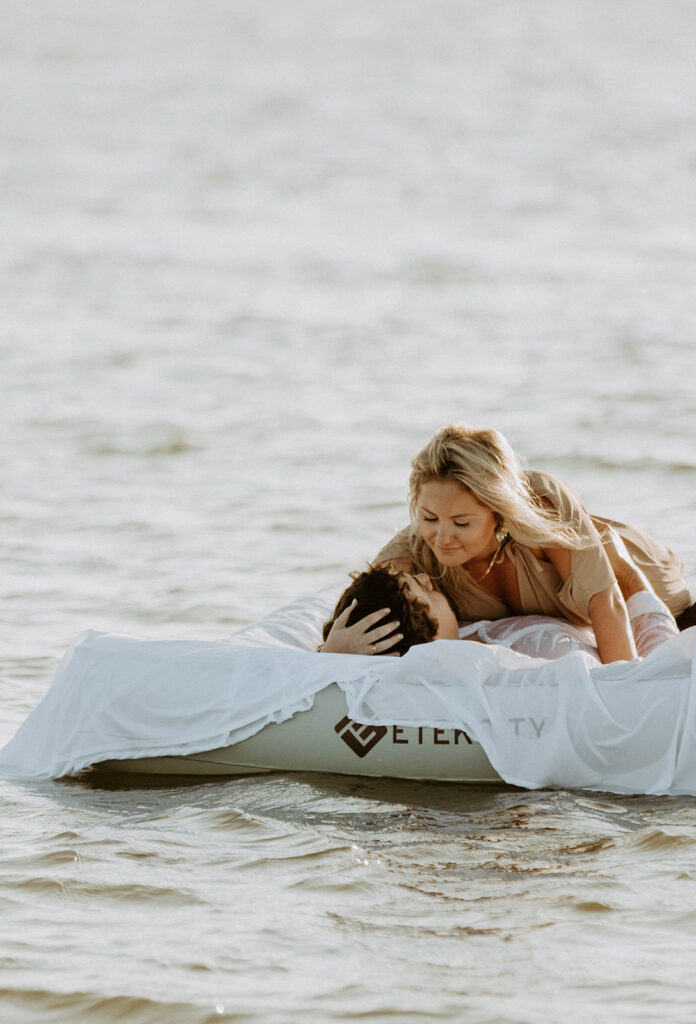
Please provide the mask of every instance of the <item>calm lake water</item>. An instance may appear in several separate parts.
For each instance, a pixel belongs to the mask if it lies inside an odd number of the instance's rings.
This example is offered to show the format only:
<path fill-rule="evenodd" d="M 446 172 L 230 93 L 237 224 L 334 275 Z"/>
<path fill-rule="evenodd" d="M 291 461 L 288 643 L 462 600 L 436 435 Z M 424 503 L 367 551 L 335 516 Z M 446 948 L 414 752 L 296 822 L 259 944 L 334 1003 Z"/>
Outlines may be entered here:
<path fill-rule="evenodd" d="M 504 0 L 222 2 L 7 0 L 0 11 L 0 195 L 2 550 L 0 644 L 0 743 L 8 739 L 45 692 L 61 653 L 86 628 L 214 640 L 362 565 L 404 519 L 409 458 L 438 427 L 455 418 L 500 427 L 532 466 L 554 472 L 580 491 L 592 511 L 634 522 L 676 548 L 695 582 L 696 281 L 696 7 L 690 1 Z M 77 781 L 26 786 L 0 782 L 0 1018 L 4 1024 L 179 1024 L 367 1021 L 497 1024 L 693 1020 L 696 937 L 696 801 L 300 775 L 138 788 L 91 774 Z"/>

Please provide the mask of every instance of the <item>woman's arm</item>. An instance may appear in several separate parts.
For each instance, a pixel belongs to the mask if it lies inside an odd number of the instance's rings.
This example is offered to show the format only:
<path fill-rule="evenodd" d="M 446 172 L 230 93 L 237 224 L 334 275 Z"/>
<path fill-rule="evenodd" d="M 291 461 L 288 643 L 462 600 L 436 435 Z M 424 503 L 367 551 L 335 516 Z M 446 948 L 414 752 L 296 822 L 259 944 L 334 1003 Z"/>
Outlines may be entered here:
<path fill-rule="evenodd" d="M 644 574 L 631 560 L 621 539 L 612 528 L 608 526 L 603 537 L 603 546 L 615 575 L 619 587 L 625 600 L 642 591 L 653 592 L 653 588 Z"/>
<path fill-rule="evenodd" d="M 594 594 L 588 602 L 588 610 L 600 658 L 604 664 L 620 660 L 630 660 L 638 656 L 636 650 L 626 605 L 617 582 Z M 571 573 L 571 553 L 567 548 L 546 548 L 544 554 L 554 566 L 564 583 Z"/>
<path fill-rule="evenodd" d="M 625 603 L 617 584 L 595 594 L 590 598 L 588 606 L 592 627 L 594 631 L 600 659 L 605 664 L 620 660 L 630 660 L 637 657 L 637 653 Z"/>
<path fill-rule="evenodd" d="M 389 569 L 392 572 L 396 573 L 403 572 L 413 574 L 419 571 L 410 558 L 400 557 L 398 558 L 391 558 L 375 563 L 377 567 Z"/>
<path fill-rule="evenodd" d="M 387 568 L 395 572 L 403 571 L 410 573 L 423 570 L 416 569 L 413 562 L 410 544 L 411 528 L 407 527 L 394 536 L 387 544 L 382 547 L 375 557 L 371 561 L 371 565 Z"/>

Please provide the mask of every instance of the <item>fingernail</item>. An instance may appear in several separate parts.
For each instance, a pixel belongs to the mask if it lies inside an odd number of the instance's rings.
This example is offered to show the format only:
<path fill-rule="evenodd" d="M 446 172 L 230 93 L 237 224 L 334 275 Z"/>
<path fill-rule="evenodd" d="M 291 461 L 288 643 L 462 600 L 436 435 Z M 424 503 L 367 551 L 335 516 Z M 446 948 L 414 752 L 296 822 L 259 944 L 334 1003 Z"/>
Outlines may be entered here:
<path fill-rule="evenodd" d="M 384 614 L 389 614 L 390 612 L 390 608 L 386 608 L 382 610 Z"/>
<path fill-rule="evenodd" d="M 403 639 L 403 635 L 402 633 L 398 633 L 397 635 L 396 633 L 396 639 L 401 640 L 399 639 Z"/>
<path fill-rule="evenodd" d="M 395 620 L 393 623 L 394 628 L 398 627 L 400 624 L 400 620 Z"/>

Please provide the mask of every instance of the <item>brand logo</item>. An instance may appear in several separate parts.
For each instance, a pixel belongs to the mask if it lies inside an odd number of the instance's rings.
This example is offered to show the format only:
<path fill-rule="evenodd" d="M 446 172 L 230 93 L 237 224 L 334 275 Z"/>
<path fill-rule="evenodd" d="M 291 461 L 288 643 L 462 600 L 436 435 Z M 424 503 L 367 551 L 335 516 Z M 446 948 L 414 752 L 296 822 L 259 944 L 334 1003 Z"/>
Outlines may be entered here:
<path fill-rule="evenodd" d="M 346 744 L 358 757 L 363 758 L 387 735 L 388 731 L 386 726 L 365 725 L 355 722 L 346 716 L 335 725 L 335 731 Z"/>

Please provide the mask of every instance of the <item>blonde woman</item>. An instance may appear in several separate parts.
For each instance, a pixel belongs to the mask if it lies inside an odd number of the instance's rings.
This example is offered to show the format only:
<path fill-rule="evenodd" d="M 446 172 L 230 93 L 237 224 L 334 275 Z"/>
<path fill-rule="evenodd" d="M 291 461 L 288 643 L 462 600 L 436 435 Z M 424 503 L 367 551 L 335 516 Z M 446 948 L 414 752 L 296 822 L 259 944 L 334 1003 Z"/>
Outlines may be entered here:
<path fill-rule="evenodd" d="M 671 551 L 629 526 L 589 515 L 577 494 L 550 474 L 524 470 L 506 439 L 496 430 L 453 424 L 438 432 L 413 460 L 410 487 L 411 524 L 380 551 L 374 562 L 410 574 L 426 573 L 449 601 L 459 621 L 494 620 L 523 613 L 562 617 L 576 625 L 591 625 L 603 663 L 636 657 L 636 648 L 627 599 L 637 622 L 642 613 L 658 614 L 667 634 L 678 631 L 673 617 L 687 611 L 693 601 L 683 566 Z M 360 644 L 358 623 L 351 638 L 354 647 Z"/>

